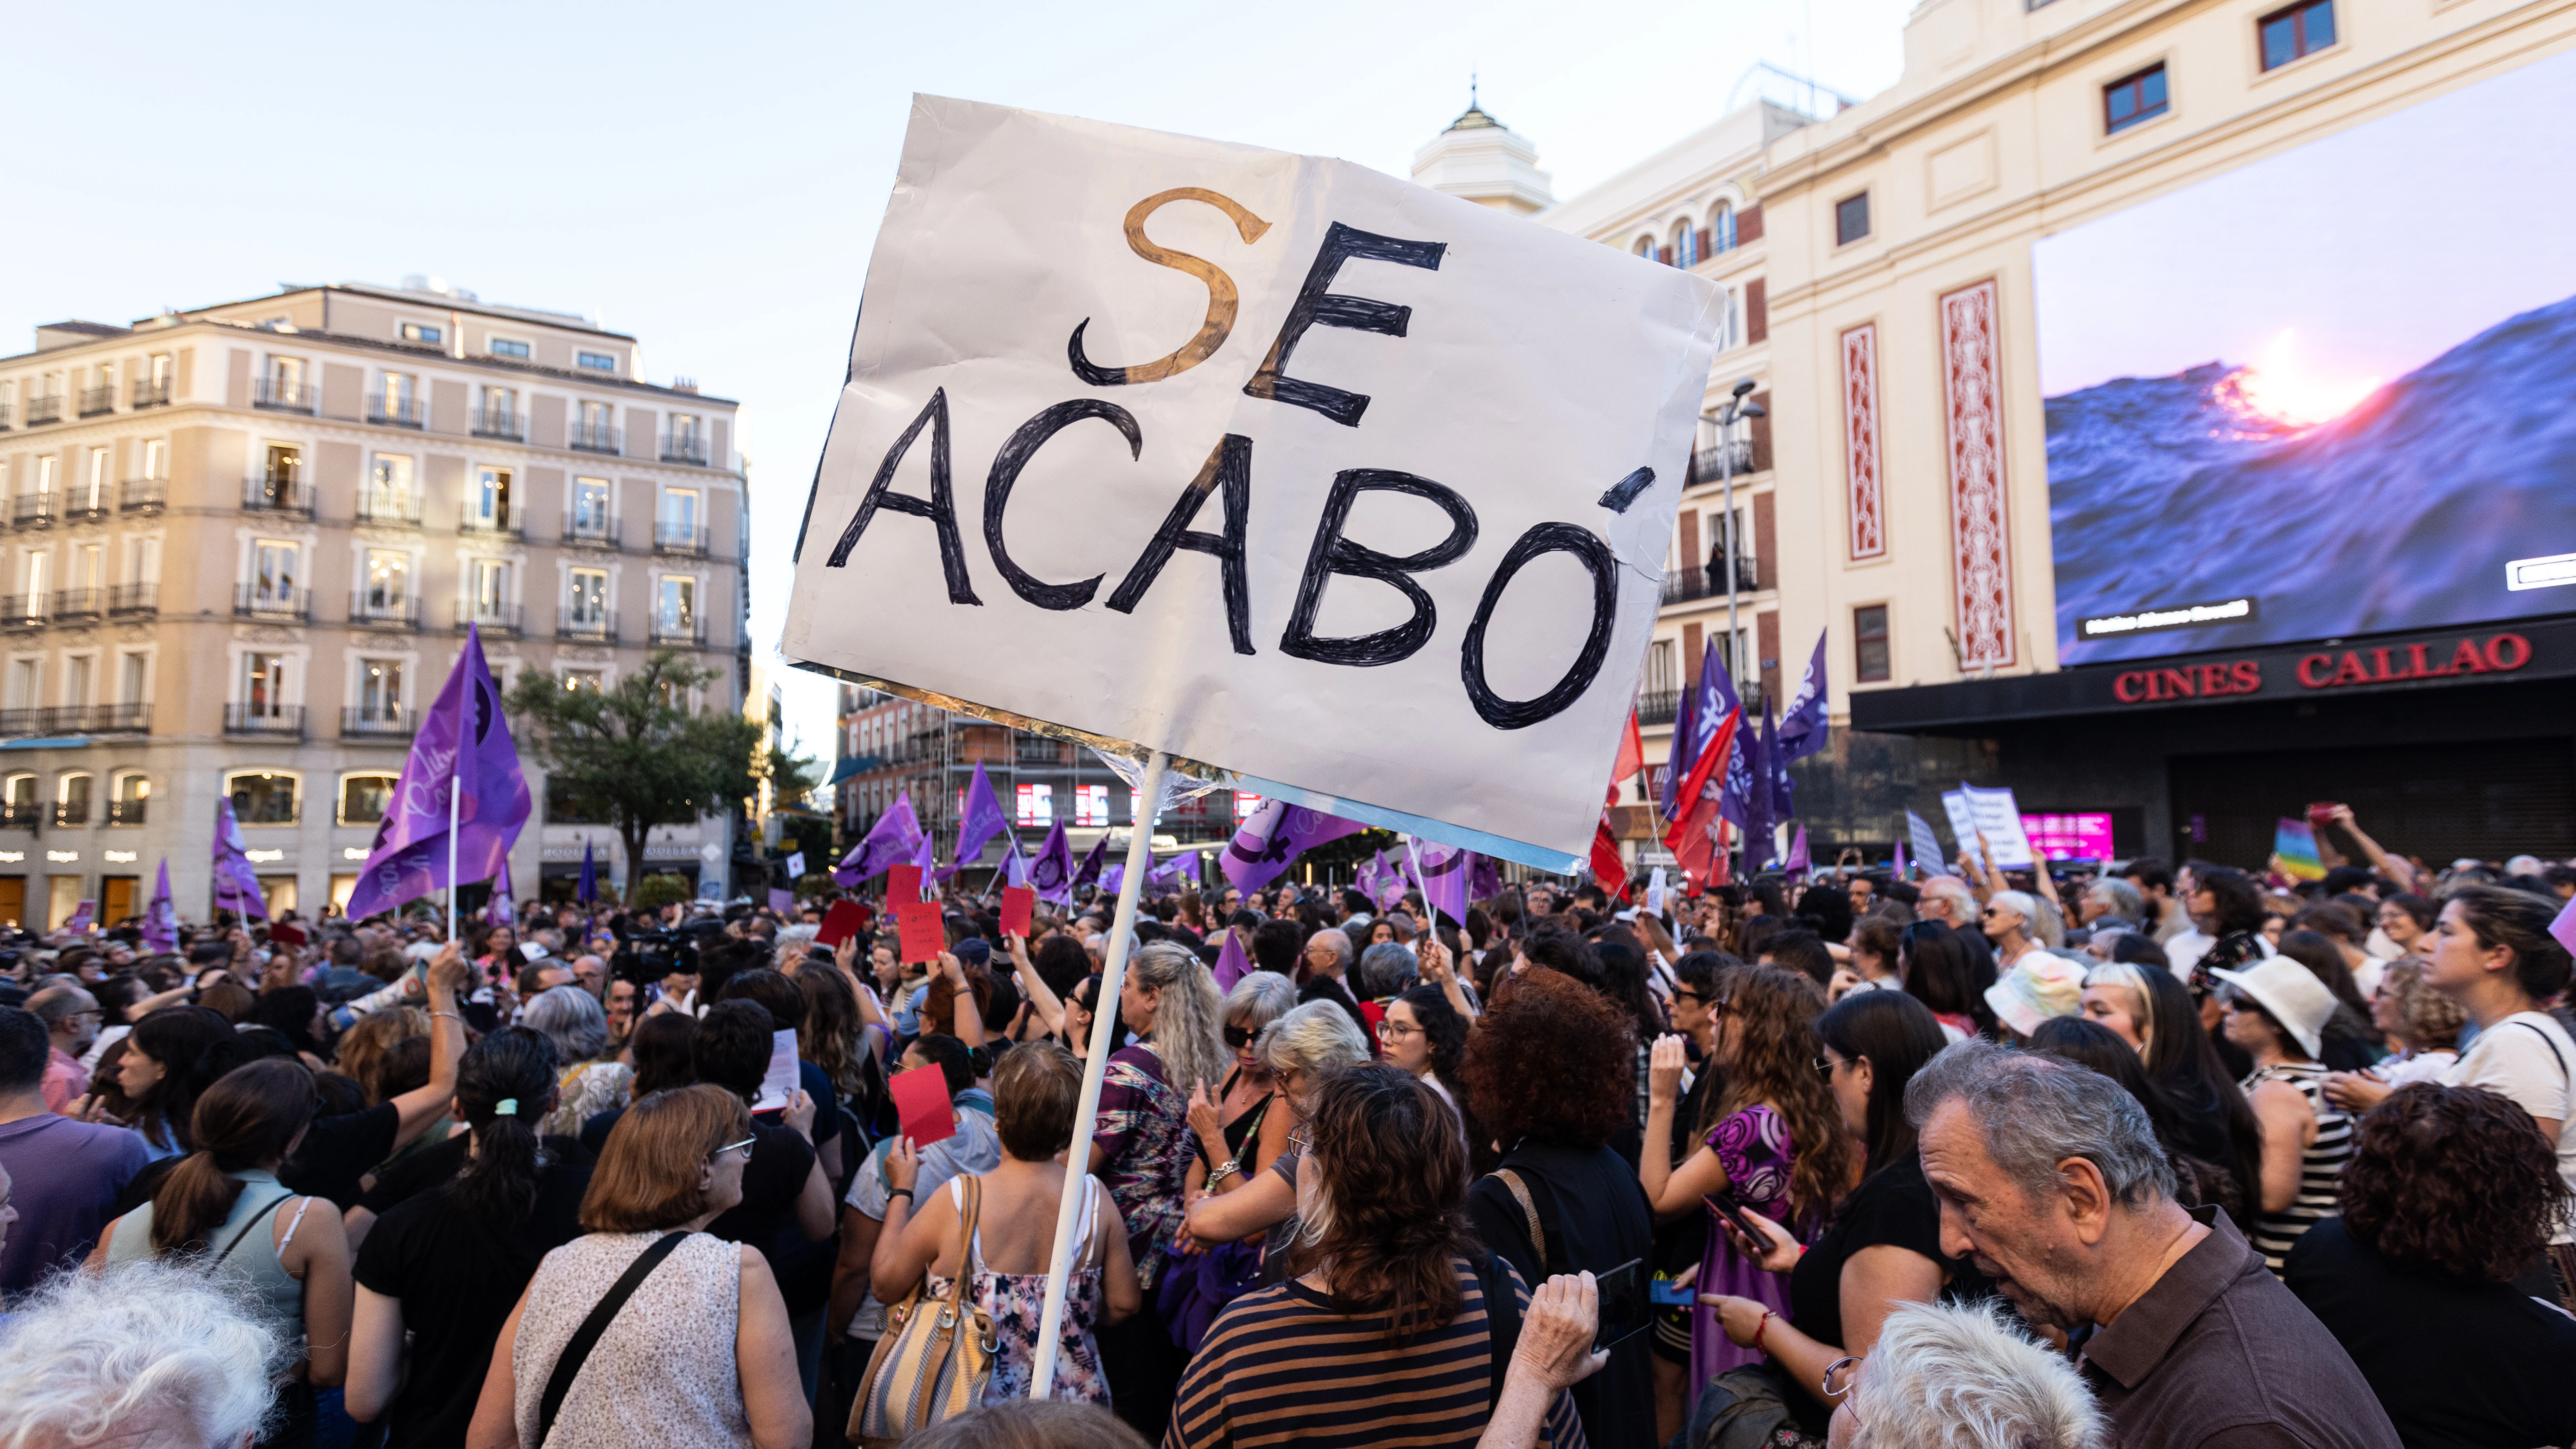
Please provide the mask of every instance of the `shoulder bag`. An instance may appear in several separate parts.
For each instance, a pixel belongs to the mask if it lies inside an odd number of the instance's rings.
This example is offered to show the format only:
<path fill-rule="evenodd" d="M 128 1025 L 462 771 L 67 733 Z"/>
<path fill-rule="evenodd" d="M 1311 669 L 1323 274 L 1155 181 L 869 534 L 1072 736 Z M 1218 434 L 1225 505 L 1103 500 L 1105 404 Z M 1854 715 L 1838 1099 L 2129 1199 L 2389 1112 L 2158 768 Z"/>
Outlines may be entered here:
<path fill-rule="evenodd" d="M 972 1247 L 980 1208 L 980 1180 L 963 1175 L 958 1271 L 945 1300 L 926 1300 L 927 1274 L 900 1303 L 887 1310 L 887 1329 L 871 1357 L 845 1431 L 863 1449 L 880 1449 L 978 1407 L 991 1380 L 999 1343 L 989 1316 L 979 1304 L 970 1304 L 966 1293 L 974 1275 Z"/>
<path fill-rule="evenodd" d="M 540 1399 L 536 1444 L 542 1449 L 568 1393 L 583 1364 L 618 1313 L 649 1275 L 692 1233 L 674 1230 L 643 1249 L 581 1324 L 558 1357 Z"/>

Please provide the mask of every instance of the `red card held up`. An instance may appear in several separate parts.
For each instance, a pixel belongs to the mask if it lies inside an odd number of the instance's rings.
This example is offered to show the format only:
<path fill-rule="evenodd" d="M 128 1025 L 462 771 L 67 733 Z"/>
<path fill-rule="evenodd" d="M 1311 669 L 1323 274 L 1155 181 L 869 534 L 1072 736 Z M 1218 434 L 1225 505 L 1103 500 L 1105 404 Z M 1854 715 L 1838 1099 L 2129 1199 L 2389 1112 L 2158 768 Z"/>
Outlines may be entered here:
<path fill-rule="evenodd" d="M 890 906 L 921 900 L 922 874 L 920 866 L 909 864 L 897 864 L 889 867 L 886 899 Z"/>
<path fill-rule="evenodd" d="M 1034 889 L 1028 887 L 1012 886 L 1003 890 L 999 929 L 1004 936 L 1027 937 L 1031 927 L 1035 897 Z"/>
<path fill-rule="evenodd" d="M 899 1114 L 901 1134 L 911 1138 L 916 1148 L 924 1148 L 955 1135 L 953 1113 L 942 1069 L 935 1064 L 897 1073 L 888 1084 Z"/>
<path fill-rule="evenodd" d="M 907 963 L 934 963 L 946 946 L 940 906 L 932 902 L 907 901 L 897 903 L 894 908 L 898 921 L 902 962 Z"/>
<path fill-rule="evenodd" d="M 842 900 L 834 903 L 826 915 L 818 930 L 815 940 L 818 947 L 825 949 L 836 948 L 842 940 L 865 930 L 868 914 L 865 907 L 852 900 Z"/>

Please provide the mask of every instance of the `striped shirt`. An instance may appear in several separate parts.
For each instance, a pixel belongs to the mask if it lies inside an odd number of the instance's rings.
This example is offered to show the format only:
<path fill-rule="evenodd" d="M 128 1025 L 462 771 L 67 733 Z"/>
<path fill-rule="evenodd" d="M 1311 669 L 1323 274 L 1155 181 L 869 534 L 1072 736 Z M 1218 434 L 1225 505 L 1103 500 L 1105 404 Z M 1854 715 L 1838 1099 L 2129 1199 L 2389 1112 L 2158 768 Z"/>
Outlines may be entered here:
<path fill-rule="evenodd" d="M 2314 1142 L 2303 1151 L 2297 1196 L 2284 1211 L 2259 1215 L 2251 1243 L 2275 1275 L 2282 1274 L 2287 1255 L 2314 1222 L 2339 1213 L 2339 1177 L 2354 1151 L 2354 1120 L 2325 1097 L 2321 1088 L 2328 1069 L 2313 1063 L 2276 1065 L 2262 1068 L 2247 1077 L 2241 1085 L 2249 1093 L 2266 1081 L 2283 1081 L 2298 1089 L 2315 1112 L 2318 1128 Z"/>
<path fill-rule="evenodd" d="M 1348 1314 L 1330 1297 L 1296 1281 L 1238 1297 L 1217 1319 L 1183 1379 L 1163 1449 L 1242 1449 L 1294 1443 L 1304 1449 L 1367 1449 L 1402 1446 L 1472 1449 L 1488 1421 L 1492 1393 L 1491 1360 L 1482 1295 L 1474 1272 L 1464 1259 L 1453 1259 L 1463 1294 L 1461 1312 L 1447 1327 L 1398 1346 L 1387 1338 L 1385 1316 Z M 1546 1449 L 1587 1449 L 1570 1393 L 1559 1392 L 1541 1436 Z M 1514 1273 L 1515 1296 L 1526 1314 L 1527 1294 Z"/>

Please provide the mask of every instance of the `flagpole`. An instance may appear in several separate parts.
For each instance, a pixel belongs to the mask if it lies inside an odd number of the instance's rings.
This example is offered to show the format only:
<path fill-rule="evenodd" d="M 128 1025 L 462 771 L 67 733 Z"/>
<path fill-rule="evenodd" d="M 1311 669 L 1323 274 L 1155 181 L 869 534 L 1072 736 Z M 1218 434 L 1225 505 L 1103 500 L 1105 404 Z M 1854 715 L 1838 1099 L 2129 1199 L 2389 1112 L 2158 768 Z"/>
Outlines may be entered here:
<path fill-rule="evenodd" d="M 1150 847 L 1150 837 L 1169 756 L 1155 749 L 1144 768 L 1137 797 L 1143 818 L 1133 819 L 1125 867 L 1093 1009 L 1085 1066 L 1074 1119 L 1079 1129 L 1069 1143 L 1029 1393 L 1032 1399 L 1049 1399 L 1059 1348 L 1072 1261 L 1081 1245 L 1075 1239 L 1082 1192 L 1080 1185 L 1089 1173 L 1089 1154 L 1097 1132 L 1099 1103 L 1118 1018 L 1117 1006 Z"/>
<path fill-rule="evenodd" d="M 1438 915 L 1436 906 L 1433 902 L 1418 863 L 1412 836 L 1408 833 L 1403 835 L 1408 863 L 1414 875 L 1417 887 L 1422 893 L 1426 915 L 1430 917 L 1428 932 L 1435 941 Z"/>

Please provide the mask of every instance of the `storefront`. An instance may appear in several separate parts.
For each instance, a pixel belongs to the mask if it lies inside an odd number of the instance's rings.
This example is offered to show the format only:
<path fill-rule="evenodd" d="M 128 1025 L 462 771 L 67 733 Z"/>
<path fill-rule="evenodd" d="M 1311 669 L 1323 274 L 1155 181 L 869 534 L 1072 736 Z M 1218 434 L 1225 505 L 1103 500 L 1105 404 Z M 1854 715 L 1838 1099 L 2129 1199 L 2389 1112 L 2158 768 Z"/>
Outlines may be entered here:
<path fill-rule="evenodd" d="M 2166 657 L 1980 681 L 1855 693 L 1850 716 L 1855 731 L 1912 736 L 1946 759 L 1971 759 L 1973 783 L 2012 785 L 2025 813 L 2110 813 L 2119 855 L 2149 853 L 2259 866 L 2269 853 L 2275 822 L 2319 802 L 2345 803 L 2383 847 L 2439 864 L 2464 855 L 2495 860 L 2521 851 L 2559 859 L 2576 853 L 2576 614 L 2500 624 Z M 1946 742 L 1975 741 L 1965 753 Z"/>

